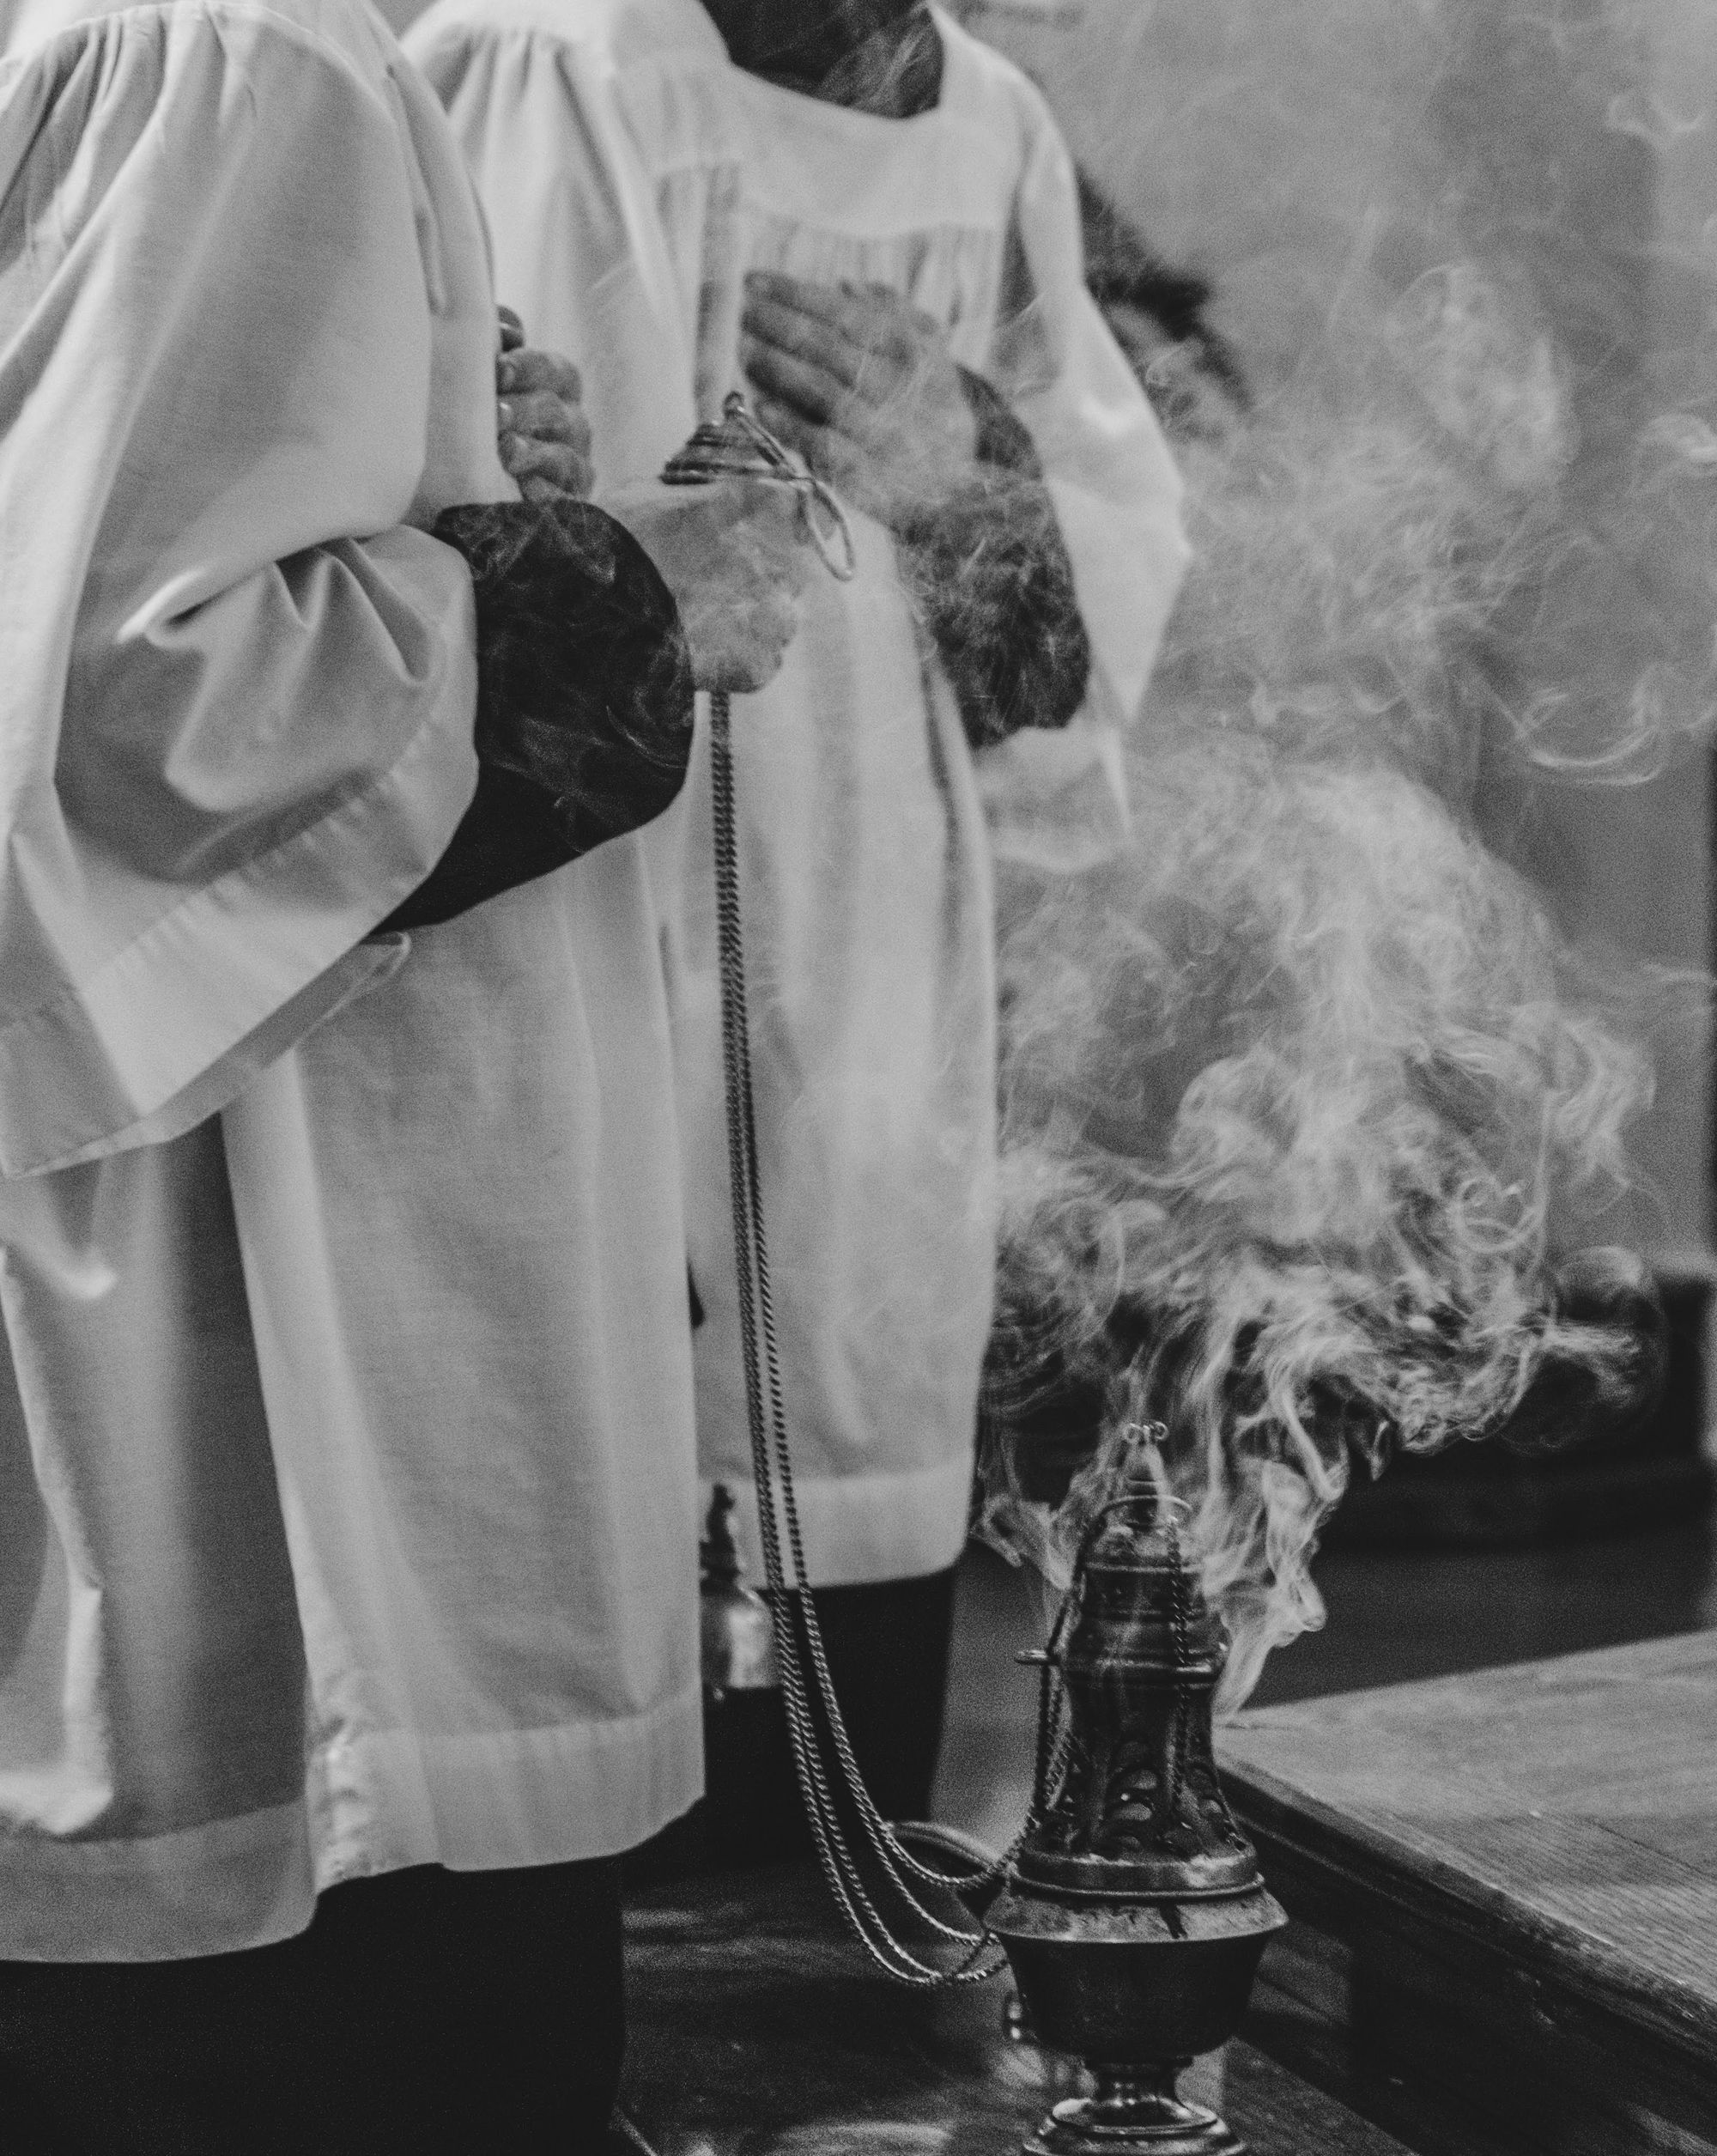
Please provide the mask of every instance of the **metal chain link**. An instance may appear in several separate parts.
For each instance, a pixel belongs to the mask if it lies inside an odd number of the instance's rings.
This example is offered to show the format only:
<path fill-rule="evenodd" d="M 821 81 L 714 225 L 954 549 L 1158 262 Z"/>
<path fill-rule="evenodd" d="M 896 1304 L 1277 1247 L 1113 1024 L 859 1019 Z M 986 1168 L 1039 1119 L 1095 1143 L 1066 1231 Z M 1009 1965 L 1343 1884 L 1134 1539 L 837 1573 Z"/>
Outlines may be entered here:
<path fill-rule="evenodd" d="M 788 1446 L 780 1353 L 763 1218 L 739 906 L 730 702 L 720 691 L 710 697 L 714 870 L 725 1098 L 741 1335 L 760 1539 L 783 1680 L 783 1695 L 795 1767 L 822 1876 L 850 1931 L 883 1973 L 901 1985 L 925 1989 L 986 1981 L 1007 1966 L 992 1933 L 948 1925 L 925 1906 L 907 1880 L 958 1894 L 997 1878 L 1011 1861 L 1043 1807 L 1043 1791 L 1065 1767 L 1066 1732 L 1053 1739 L 1060 1703 L 1048 1704 L 1047 1669 L 1040 1717 L 1039 1771 L 1030 1815 L 1010 1848 L 980 1874 L 953 1876 L 926 1867 L 905 1849 L 875 1807 L 857 1764 L 834 1691 L 809 1581 Z M 859 1822 L 868 1851 L 911 1916 L 942 1939 L 966 1950 L 959 1961 L 946 1969 L 921 1959 L 897 1937 L 867 1888 L 842 1822 L 816 1725 L 813 1691 L 832 1742 L 844 1794 Z M 788 1578 L 781 1548 L 783 1519 L 792 1571 Z"/>
<path fill-rule="evenodd" d="M 1165 1813 L 1171 1821 L 1180 1807 L 1185 1769 L 1189 1702 L 1186 1673 L 1190 1661 L 1190 1619 L 1186 1566 L 1183 1562 L 1178 1520 L 1171 1509 L 1167 1522 L 1172 1575 L 1171 1589 L 1171 1612 L 1176 1667 L 1171 1728 L 1169 1783 Z"/>

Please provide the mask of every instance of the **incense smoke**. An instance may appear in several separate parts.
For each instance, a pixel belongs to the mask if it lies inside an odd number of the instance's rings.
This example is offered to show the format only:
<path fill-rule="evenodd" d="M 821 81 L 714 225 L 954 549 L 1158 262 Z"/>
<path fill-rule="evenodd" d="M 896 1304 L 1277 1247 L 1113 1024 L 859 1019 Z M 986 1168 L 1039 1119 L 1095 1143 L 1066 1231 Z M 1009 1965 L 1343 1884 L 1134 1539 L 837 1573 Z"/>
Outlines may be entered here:
<path fill-rule="evenodd" d="M 1168 1473 L 1190 1508 L 1207 1588 L 1235 1635 L 1223 1704 L 1244 1699 L 1271 1648 L 1322 1619 L 1308 1560 L 1354 1466 L 1516 1427 L 1562 1436 L 1637 1400 L 1654 1374 L 1643 1269 L 1623 1252 L 1575 1248 L 1575 1231 L 1628 1183 L 1627 1126 L 1650 1100 L 1651 1067 L 1625 994 L 1568 950 L 1537 894 L 1485 844 L 1474 815 L 1504 768 L 1613 779 L 1650 772 L 1709 722 L 1712 650 L 1666 646 L 1619 710 L 1586 695 L 1563 664 L 1566 610 L 1637 588 L 1632 542 L 1666 515 L 1684 538 L 1713 516 L 1710 428 L 1690 411 L 1643 430 L 1626 504 L 1599 517 L 1566 490 L 1576 442 L 1567 363 L 1519 296 L 1465 263 L 1423 276 L 1362 336 L 1350 320 L 1224 439 L 1183 444 L 1196 562 L 1131 754 L 1136 828 L 1121 858 L 1071 881 L 1014 872 L 1005 884 L 1002 931 L 1004 1260 L 988 1388 L 982 1531 L 1063 1580 L 1103 1434 L 1132 1419 L 1168 1424 Z M 1089 1467 L 1058 1515 L 1068 1470 Z"/>

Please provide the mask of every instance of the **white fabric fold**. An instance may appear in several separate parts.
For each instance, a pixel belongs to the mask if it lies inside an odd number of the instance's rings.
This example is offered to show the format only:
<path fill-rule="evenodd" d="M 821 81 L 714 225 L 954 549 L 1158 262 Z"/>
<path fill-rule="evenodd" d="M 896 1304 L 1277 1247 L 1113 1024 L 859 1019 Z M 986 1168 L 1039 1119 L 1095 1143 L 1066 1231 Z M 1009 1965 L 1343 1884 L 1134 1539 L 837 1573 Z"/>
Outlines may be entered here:
<path fill-rule="evenodd" d="M 700 1776 L 690 1359 L 667 1013 L 642 841 L 633 837 L 411 938 L 363 940 L 438 859 L 473 786 L 474 623 L 467 570 L 427 532 L 442 507 L 513 495 L 494 452 L 494 308 L 477 206 L 440 108 L 369 8 L 350 0 L 174 0 L 115 10 L 0 0 L 0 1959 L 152 1959 L 235 1950 L 301 1929 L 327 1883 L 413 1862 L 484 1868 L 606 1855 L 645 1837 L 696 1797 Z"/>

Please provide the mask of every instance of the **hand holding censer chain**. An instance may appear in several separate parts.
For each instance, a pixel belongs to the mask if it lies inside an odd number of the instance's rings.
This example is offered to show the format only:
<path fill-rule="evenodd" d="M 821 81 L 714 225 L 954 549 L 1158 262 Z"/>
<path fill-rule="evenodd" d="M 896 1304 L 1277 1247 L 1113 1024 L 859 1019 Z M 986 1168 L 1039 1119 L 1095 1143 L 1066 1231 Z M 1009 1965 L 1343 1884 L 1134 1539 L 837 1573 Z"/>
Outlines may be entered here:
<path fill-rule="evenodd" d="M 886 1977 L 918 1989 L 984 1981 L 1012 1963 L 1030 2033 L 1053 2048 L 1085 2059 L 1095 2080 L 1094 2094 L 1062 2102 L 1023 2146 L 1024 2156 L 1239 2156 L 1243 2146 L 1217 2117 L 1176 2095 L 1176 2075 L 1195 2054 L 1217 2048 L 1238 2027 L 1264 1945 L 1286 1922 L 1221 1793 L 1211 1750 L 1211 1698 L 1229 1643 L 1202 1592 L 1160 1471 L 1161 1424 L 1137 1431 L 1079 1555 L 1041 1664 L 1036 1783 L 1027 1820 L 1011 1848 L 985 1867 L 944 1874 L 920 1861 L 875 1808 L 856 1766 L 834 1695 L 810 1591 L 792 1479 L 761 1199 L 737 882 L 730 698 L 712 695 L 711 754 L 725 1079 L 742 1344 L 768 1616 L 737 1582 L 737 1558 L 714 1567 L 713 1648 L 725 1683 L 780 1683 L 797 1773 L 823 1876 L 847 1927 Z M 694 485 L 736 476 L 795 486 L 807 533 L 834 576 L 846 581 L 857 566 L 852 531 L 839 502 L 750 413 L 737 392 L 664 468 L 665 483 Z M 721 1511 L 712 1514 L 711 1548 L 731 1552 Z M 756 1629 L 774 1623 L 774 1671 Z"/>

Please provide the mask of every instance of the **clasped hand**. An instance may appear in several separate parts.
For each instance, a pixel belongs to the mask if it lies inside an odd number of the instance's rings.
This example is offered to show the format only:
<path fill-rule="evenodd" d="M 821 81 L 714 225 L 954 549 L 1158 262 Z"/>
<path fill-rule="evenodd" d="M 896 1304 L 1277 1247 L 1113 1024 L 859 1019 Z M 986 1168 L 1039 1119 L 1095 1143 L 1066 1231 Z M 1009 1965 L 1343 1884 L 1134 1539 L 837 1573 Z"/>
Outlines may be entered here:
<path fill-rule="evenodd" d="M 676 603 L 698 688 L 746 693 L 764 687 L 778 670 L 798 628 L 798 603 L 808 557 L 794 490 L 774 483 L 725 479 L 697 488 L 671 488 L 648 482 L 621 490 L 600 505 L 626 527 L 650 556 Z M 581 386 L 576 367 L 558 355 L 526 347 L 519 316 L 500 308 L 502 352 L 497 361 L 497 440 L 501 459 L 529 502 L 588 498 L 592 486 L 592 432 L 580 403 Z"/>
<path fill-rule="evenodd" d="M 585 499 L 592 485 L 592 431 L 581 405 L 581 382 L 576 366 L 560 355 L 526 346 L 521 320 L 509 307 L 499 307 L 501 350 L 496 362 L 498 453 L 504 468 L 515 481 L 525 501 L 541 505 L 562 498 Z"/>
<path fill-rule="evenodd" d="M 739 359 L 753 389 L 757 417 L 848 501 L 900 532 L 969 484 L 977 474 L 978 424 L 940 325 L 886 286 L 823 284 L 769 271 L 747 276 Z"/>

